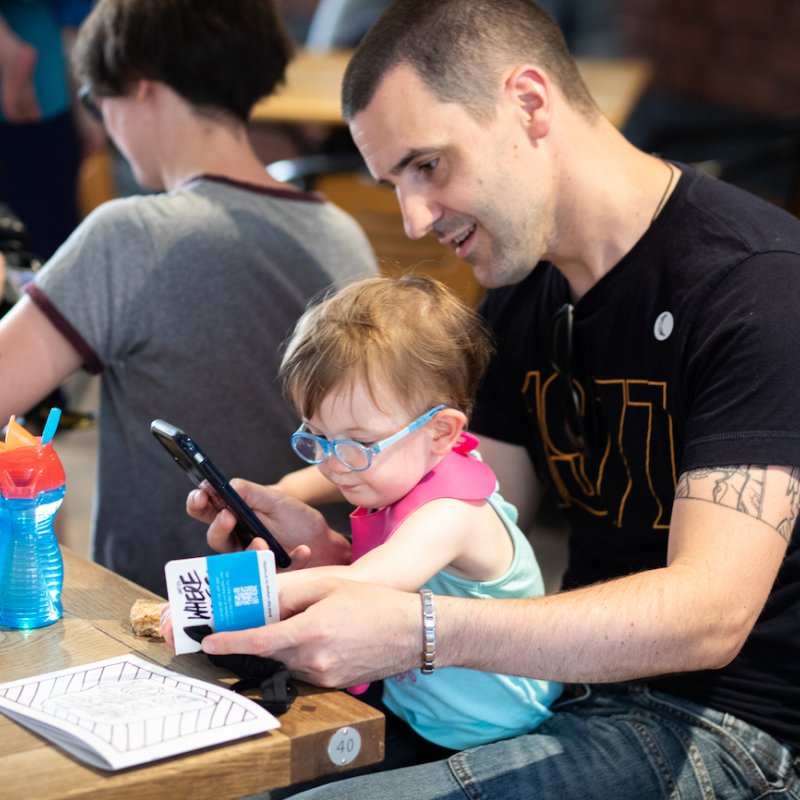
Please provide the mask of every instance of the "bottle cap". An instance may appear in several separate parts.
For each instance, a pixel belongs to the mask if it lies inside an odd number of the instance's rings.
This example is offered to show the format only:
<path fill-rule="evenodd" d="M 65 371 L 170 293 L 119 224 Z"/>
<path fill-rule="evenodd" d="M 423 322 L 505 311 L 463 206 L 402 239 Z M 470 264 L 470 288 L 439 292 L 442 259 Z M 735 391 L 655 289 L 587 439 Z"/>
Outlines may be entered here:
<path fill-rule="evenodd" d="M 40 493 L 60 487 L 65 484 L 65 475 L 62 463 L 50 443 L 43 445 L 33 445 L 21 446 L 0 453 L 0 494 L 7 499 L 33 499 Z"/>

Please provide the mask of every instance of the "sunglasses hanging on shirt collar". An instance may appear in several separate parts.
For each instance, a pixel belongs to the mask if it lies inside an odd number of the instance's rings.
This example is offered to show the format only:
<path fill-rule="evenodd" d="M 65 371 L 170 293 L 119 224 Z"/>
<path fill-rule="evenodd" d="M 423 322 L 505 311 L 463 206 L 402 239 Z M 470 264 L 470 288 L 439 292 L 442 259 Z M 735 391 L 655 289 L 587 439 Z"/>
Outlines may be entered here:
<path fill-rule="evenodd" d="M 556 381 L 567 434 L 573 445 L 583 453 L 588 452 L 588 443 L 586 427 L 581 405 L 581 399 L 573 379 L 573 342 L 574 306 L 570 303 L 564 303 L 557 310 L 553 316 L 551 325 L 550 352 L 551 365 L 556 372 Z"/>

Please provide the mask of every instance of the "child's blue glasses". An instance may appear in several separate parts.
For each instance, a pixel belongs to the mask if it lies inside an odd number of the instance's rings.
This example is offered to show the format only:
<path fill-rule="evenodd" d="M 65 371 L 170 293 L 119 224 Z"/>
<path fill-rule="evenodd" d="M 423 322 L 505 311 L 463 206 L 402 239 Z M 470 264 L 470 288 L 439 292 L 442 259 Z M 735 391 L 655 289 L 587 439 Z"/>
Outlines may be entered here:
<path fill-rule="evenodd" d="M 330 440 L 313 434 L 308 431 L 305 422 L 291 437 L 291 445 L 296 454 L 308 464 L 321 464 L 333 454 L 344 466 L 353 471 L 364 471 L 371 466 L 373 456 L 399 441 L 431 420 L 437 413 L 445 408 L 443 403 L 430 409 L 397 433 L 372 445 L 366 445 L 350 439 L 342 439 Z"/>

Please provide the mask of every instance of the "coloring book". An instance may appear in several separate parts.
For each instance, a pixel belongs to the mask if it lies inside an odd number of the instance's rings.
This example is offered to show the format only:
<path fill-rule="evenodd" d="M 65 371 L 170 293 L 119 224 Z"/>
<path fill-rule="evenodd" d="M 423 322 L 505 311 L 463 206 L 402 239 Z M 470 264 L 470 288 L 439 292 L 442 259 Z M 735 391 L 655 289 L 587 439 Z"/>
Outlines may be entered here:
<path fill-rule="evenodd" d="M 72 668 L 0 684 L 0 711 L 49 740 L 79 759 L 101 769 L 116 770 L 266 732 L 281 725 L 275 717 L 257 704 L 230 690 L 174 672 L 131 654 L 127 654 Z"/>

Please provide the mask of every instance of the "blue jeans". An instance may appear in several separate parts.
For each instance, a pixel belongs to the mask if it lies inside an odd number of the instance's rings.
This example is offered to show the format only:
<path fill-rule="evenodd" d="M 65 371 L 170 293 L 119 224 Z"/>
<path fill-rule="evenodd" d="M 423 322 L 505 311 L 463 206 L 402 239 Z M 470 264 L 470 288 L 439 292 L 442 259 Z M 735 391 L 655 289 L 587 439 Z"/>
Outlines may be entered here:
<path fill-rule="evenodd" d="M 773 798 L 800 800 L 800 764 L 791 751 L 763 732 L 731 716 L 639 684 L 589 687 L 580 697 L 557 704 L 555 715 L 531 734 L 458 753 L 442 761 L 349 779 L 316 788 L 296 796 L 294 800 L 421 800 L 521 800 L 528 798 L 563 800 L 657 800 L 749 800 Z"/>

